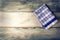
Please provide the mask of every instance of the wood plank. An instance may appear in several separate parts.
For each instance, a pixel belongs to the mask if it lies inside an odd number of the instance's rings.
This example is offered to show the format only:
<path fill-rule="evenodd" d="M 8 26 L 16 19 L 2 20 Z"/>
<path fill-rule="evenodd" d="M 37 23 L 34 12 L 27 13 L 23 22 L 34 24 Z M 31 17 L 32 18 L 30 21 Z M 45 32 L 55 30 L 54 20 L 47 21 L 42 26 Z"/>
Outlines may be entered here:
<path fill-rule="evenodd" d="M 0 22 L 0 27 L 32 27 L 33 26 L 33 27 L 41 27 L 41 25 L 40 24 L 36 17 L 34 16 L 33 12 L 7 12 L 5 11 L 5 12 L 2 12 L 0 13 L 1 17 L 0 18 L 1 20 L 0 20 L 1 22 Z M 60 21 L 58 21 L 58 23 L 52 27 L 60 27 Z M 60 20 L 59 16 L 60 17 L 60 15 L 59 15 L 60 13 L 55 13 L 56 16 L 58 17 L 58 20 Z M 15 18 L 15 17 L 18 17 L 19 20 L 21 21 L 17 21 L 17 23 L 16 23 L 17 18 Z M 20 20 L 21 19 L 21 17 L 24 18 L 24 20 Z M 14 18 L 11 16 L 12 15 L 14 16 Z M 18 23 L 22 23 L 22 25 L 21 24 L 18 24 Z M 5 19 L 3 20 L 2 17 Z M 28 21 L 28 18 L 30 21 Z M 19 16 L 17 16 L 19 14 Z M 12 23 L 14 23 L 13 25 Z M 17 24 L 19 25 L 17 26 Z M 26 23 L 26 24 L 23 24 Z M 7 21 L 9 21 L 7 22 Z M 16 26 L 15 25 L 16 24 Z M 4 26 L 4 25 L 6 25 Z M 16 14 L 16 15 L 15 14 Z M 3 15 L 3 16 L 2 16 Z M 6 16 L 7 15 L 7 16 Z M 14 15 L 15 15 L 15 16 Z M 26 15 L 26 16 L 25 16 Z M 14 19 L 15 18 L 15 19 Z M 13 19 L 14 19 L 14 20 Z M 9 20 L 10 20 L 10 21 Z M 14 21 L 15 21 L 15 22 Z M 26 21 L 26 22 L 25 22 Z M 8 24 L 7 24 L 8 23 Z M 11 23 L 11 24 L 10 23 Z M 10 25 L 10 26 L 9 25 Z M 23 26 L 24 25 L 24 26 Z M 28 26 L 27 26 L 28 25 Z"/>
<path fill-rule="evenodd" d="M 1 21 L 0 19 L 1 23 L 0 21 L 0 27 L 41 27 L 41 25 L 38 21 L 37 19 L 32 12 L 4 12 L 0 13 L 1 16 L 0 17 Z"/>
<path fill-rule="evenodd" d="M 13 1 L 15 0 L 9 0 L 7 1 L 2 1 L 2 6 L 1 4 L 2 7 L 1 8 L 5 11 L 34 11 L 38 8 L 44 3 L 48 4 L 48 6 L 49 6 L 51 10 L 55 12 L 55 11 L 59 12 L 60 6 L 60 1 L 56 1 L 44 0 L 39 0 L 41 1 L 37 0 L 36 1 L 34 0 L 27 0 L 29 1 L 23 0 L 24 1 L 20 0 L 15 1 L 17 0 Z"/>
<path fill-rule="evenodd" d="M 0 39 L 2 40 L 6 40 L 4 39 L 9 40 L 7 39 L 12 40 L 10 39 L 15 40 L 21 40 L 19 39 L 24 40 L 34 40 L 32 39 L 37 40 L 45 40 L 46 39 L 47 40 L 60 39 L 60 30 L 59 32 L 60 28 L 52 28 L 48 30 L 40 29 L 42 28 L 29 29 L 16 28 L 0 28 Z"/>

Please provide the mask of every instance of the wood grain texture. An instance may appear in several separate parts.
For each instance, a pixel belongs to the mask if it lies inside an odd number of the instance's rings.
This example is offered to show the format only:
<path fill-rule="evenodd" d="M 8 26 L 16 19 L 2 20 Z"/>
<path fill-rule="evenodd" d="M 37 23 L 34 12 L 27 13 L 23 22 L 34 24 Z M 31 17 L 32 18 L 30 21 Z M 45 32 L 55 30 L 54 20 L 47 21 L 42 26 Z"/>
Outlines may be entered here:
<path fill-rule="evenodd" d="M 0 38 L 4 40 L 6 39 L 9 40 L 7 39 L 12 40 L 10 39 L 15 40 L 34 40 L 32 39 L 37 40 L 46 40 L 44 39 L 49 40 L 55 40 L 53 39 L 59 40 L 60 38 L 60 30 L 59 32 L 60 28 L 52 28 L 48 30 L 40 29 L 42 28 L 29 29 L 17 28 L 0 28 Z"/>
<path fill-rule="evenodd" d="M 0 24 L 0 27 L 41 27 L 41 25 L 37 19 L 32 12 L 2 12 L 1 14 L 0 12 L 1 15 L 0 20 L 1 18 L 0 22 L 1 20 Z"/>
<path fill-rule="evenodd" d="M 55 14 L 58 20 L 59 20 L 57 24 L 52 27 L 52 28 L 49 29 L 49 30 L 42 29 L 41 27 L 40 28 L 38 27 L 38 28 L 19 28 L 19 27 L 15 27 L 15 28 L 11 26 L 10 28 L 7 27 L 6 29 L 6 26 L 5 27 L 3 27 L 2 26 L 0 27 L 0 40 L 60 40 L 60 0 L 0 0 L 0 25 L 2 25 L 2 20 L 4 18 L 4 20 L 6 20 L 6 18 L 10 18 L 12 16 L 8 17 L 11 14 L 12 11 L 12 14 L 14 14 L 14 12 L 17 12 L 17 13 L 23 12 L 24 15 L 25 15 L 25 13 L 27 13 L 27 15 L 31 15 L 27 17 L 32 20 L 31 21 L 26 21 L 35 25 L 34 26 L 36 26 L 36 27 L 39 26 L 39 23 L 37 23 L 38 22 L 37 19 L 33 16 L 33 13 L 37 8 L 39 8 L 43 3 L 46 3 L 49 7 L 54 13 Z M 3 13 L 5 14 L 8 14 L 8 16 L 5 15 L 5 17 L 2 18 L 3 15 Z M 13 21 L 11 21 L 5 24 L 7 24 Z M 14 22 L 12 24 L 17 22 Z M 13 20 L 15 20 L 12 18 Z M 7 21 L 4 21 L 7 22 Z M 2 12 L 4 12 L 2 13 Z M 15 16 L 14 17 L 15 18 Z M 36 19 L 34 20 L 34 19 Z M 32 22 L 32 21 L 34 21 Z M 27 23 L 27 24 L 29 24 Z M 31 27 L 33 27 L 31 26 Z M 10 13 L 10 14 L 9 13 Z M 18 18 L 18 17 L 17 17 Z M 19 17 L 20 18 L 20 17 Z M 20 20 L 20 19 L 19 19 Z M 4 23 L 4 22 L 3 23 Z M 24 22 L 25 23 L 25 22 Z M 3 25 L 4 26 L 4 25 Z M 12 27 L 12 28 L 11 28 Z"/>

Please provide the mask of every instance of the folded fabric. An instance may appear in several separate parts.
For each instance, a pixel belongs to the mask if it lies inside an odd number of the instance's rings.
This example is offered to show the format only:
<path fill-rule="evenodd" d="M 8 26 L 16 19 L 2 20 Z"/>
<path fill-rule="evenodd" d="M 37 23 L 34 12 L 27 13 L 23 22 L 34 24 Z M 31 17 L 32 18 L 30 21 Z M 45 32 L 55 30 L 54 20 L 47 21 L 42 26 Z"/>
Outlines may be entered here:
<path fill-rule="evenodd" d="M 49 8 L 48 8 L 46 4 L 44 4 L 34 12 L 35 15 L 41 24 L 43 28 L 48 29 L 49 28 L 57 22 L 57 20 L 54 14 L 52 14 L 52 13 Z"/>

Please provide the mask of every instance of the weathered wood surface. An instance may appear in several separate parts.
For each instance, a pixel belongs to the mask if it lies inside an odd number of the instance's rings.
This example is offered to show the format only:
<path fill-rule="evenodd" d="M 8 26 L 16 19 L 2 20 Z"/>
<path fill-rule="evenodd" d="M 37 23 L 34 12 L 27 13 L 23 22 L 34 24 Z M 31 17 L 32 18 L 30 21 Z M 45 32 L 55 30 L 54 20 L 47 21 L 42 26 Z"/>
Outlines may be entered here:
<path fill-rule="evenodd" d="M 42 28 L 29 29 L 16 28 L 0 28 L 0 40 L 60 40 L 60 28 L 52 28 L 48 30 L 40 29 Z"/>
<path fill-rule="evenodd" d="M 55 13 L 59 21 L 56 25 L 53 25 L 55 26 L 49 29 L 50 30 L 45 30 L 41 28 L 27 28 L 29 29 L 25 28 L 0 28 L 0 40 L 60 40 L 60 0 L 0 0 L 0 8 L 1 12 L 30 12 L 28 13 L 33 12 L 38 8 L 44 3 L 48 4 L 48 5 L 50 8 L 54 13 L 54 15 Z"/>

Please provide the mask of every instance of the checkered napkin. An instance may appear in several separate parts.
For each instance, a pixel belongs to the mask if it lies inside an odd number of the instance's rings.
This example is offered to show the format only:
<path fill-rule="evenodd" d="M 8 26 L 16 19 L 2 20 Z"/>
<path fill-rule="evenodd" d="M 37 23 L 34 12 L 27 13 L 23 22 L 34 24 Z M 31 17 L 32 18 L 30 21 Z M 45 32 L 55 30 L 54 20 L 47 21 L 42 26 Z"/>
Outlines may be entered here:
<path fill-rule="evenodd" d="M 57 21 L 56 17 L 54 16 L 56 15 L 53 15 L 49 8 L 45 5 L 47 4 L 44 4 L 34 12 L 35 15 L 41 24 L 43 28 L 47 29 L 53 26 Z"/>

